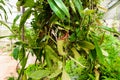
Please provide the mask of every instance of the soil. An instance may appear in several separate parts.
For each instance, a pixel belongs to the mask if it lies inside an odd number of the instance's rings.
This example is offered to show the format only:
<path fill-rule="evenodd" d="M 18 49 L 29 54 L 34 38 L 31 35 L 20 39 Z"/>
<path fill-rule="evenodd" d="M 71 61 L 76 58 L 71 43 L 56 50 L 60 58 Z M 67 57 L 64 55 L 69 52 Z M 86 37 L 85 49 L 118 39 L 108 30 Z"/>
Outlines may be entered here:
<path fill-rule="evenodd" d="M 8 80 L 9 77 L 14 77 L 12 76 L 17 77 L 18 75 L 16 71 L 16 67 L 18 62 L 11 57 L 10 54 L 12 52 L 3 52 L 1 49 L 0 52 L 0 80 Z"/>

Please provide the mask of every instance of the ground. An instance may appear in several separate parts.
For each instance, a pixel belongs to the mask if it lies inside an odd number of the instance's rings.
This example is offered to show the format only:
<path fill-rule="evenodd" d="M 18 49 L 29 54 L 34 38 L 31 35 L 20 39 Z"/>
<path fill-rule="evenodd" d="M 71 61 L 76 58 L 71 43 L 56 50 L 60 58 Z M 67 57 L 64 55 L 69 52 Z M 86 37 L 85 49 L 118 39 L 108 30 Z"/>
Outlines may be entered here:
<path fill-rule="evenodd" d="M 16 61 L 10 56 L 11 52 L 11 51 L 4 52 L 1 48 L 0 50 L 0 80 L 8 80 L 8 78 L 13 76 L 17 77 L 16 67 L 18 62 Z"/>
<path fill-rule="evenodd" d="M 16 71 L 17 66 L 18 62 L 19 61 L 17 61 L 11 56 L 12 50 L 11 46 L 7 44 L 11 42 L 8 42 L 4 41 L 6 42 L 0 41 L 0 80 L 8 80 L 9 77 L 14 77 L 12 76 L 17 77 L 18 77 L 18 75 Z M 34 64 L 36 60 L 36 57 L 31 55 L 30 53 L 29 55 L 29 59 L 27 61 L 26 67 L 31 64 Z"/>

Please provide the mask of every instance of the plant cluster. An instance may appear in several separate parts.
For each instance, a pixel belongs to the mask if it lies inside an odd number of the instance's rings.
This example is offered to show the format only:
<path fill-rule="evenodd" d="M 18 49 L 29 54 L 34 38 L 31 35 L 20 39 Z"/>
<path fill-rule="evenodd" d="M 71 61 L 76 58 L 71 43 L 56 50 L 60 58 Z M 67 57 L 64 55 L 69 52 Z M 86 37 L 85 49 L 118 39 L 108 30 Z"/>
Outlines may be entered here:
<path fill-rule="evenodd" d="M 100 21 L 101 17 L 101 12 L 97 9 L 102 7 L 98 6 L 100 0 L 19 0 L 16 4 L 19 11 L 21 7 L 21 6 L 25 8 L 25 12 L 22 15 L 20 20 L 20 24 L 16 26 L 16 20 L 20 17 L 18 16 L 15 18 L 14 23 L 11 28 L 13 33 L 18 40 L 15 44 L 15 47 L 13 51 L 13 57 L 17 60 L 19 60 L 22 67 L 18 72 L 19 76 L 18 75 L 18 80 L 98 80 L 102 79 L 104 80 L 115 79 L 119 79 L 118 73 L 117 69 L 113 69 L 117 66 L 119 67 L 120 66 L 116 63 L 119 63 L 118 52 L 119 54 L 119 49 L 115 50 L 119 45 L 118 41 L 114 41 L 114 43 L 111 42 L 113 41 L 108 42 L 109 38 L 110 40 L 114 39 L 114 37 L 110 35 L 106 35 L 105 31 L 114 32 L 112 33 L 120 34 L 112 29 L 102 25 Z M 25 67 L 27 63 L 27 61 L 29 54 L 35 55 L 36 56 L 36 60 L 35 64 Z M 30 16 L 34 16 L 31 22 L 31 25 L 29 29 L 25 27 L 25 23 Z M 116 37 L 115 40 L 117 40 Z"/>

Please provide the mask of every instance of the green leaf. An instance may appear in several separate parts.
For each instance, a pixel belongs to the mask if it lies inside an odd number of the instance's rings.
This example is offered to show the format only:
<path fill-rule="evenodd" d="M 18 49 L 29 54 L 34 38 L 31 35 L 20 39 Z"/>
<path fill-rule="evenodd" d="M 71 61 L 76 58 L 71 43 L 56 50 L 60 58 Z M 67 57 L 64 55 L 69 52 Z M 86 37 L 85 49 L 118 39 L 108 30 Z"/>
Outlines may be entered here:
<path fill-rule="evenodd" d="M 16 2 L 16 6 L 19 7 L 21 6 L 22 2 L 21 0 L 19 2 L 19 0 Z"/>
<path fill-rule="evenodd" d="M 54 70 L 56 71 L 54 72 L 49 76 L 47 77 L 51 78 L 54 78 L 58 76 L 62 71 L 59 69 L 58 70 Z"/>
<path fill-rule="evenodd" d="M 94 38 L 95 49 L 96 49 L 98 59 L 100 63 L 103 63 L 104 61 L 104 56 L 103 56 L 101 48 L 100 48 L 98 43 L 96 39 Z"/>
<path fill-rule="evenodd" d="M 58 19 L 55 13 L 53 15 L 52 13 L 51 19 L 50 17 L 49 23 L 52 24 Z"/>
<path fill-rule="evenodd" d="M 5 14 L 4 18 L 8 18 L 7 17 L 7 13 L 4 7 L 0 5 L 0 10 L 3 11 L 4 15 Z M 5 20 L 6 20 L 7 19 L 5 19 Z"/>
<path fill-rule="evenodd" d="M 73 42 L 76 40 L 76 36 L 75 33 L 72 33 L 70 37 L 69 38 L 70 41 Z"/>
<path fill-rule="evenodd" d="M 69 26 L 64 24 L 57 21 L 54 21 L 53 24 L 58 25 L 59 25 L 61 30 L 67 30 L 65 31 L 71 30 L 73 29 Z"/>
<path fill-rule="evenodd" d="M 7 36 L 0 36 L 0 39 L 9 37 L 10 38 L 16 36 L 14 35 L 9 35 Z"/>
<path fill-rule="evenodd" d="M 63 56 L 67 54 L 63 51 L 64 44 L 64 40 L 57 40 L 57 49 L 59 53 L 59 55 L 62 55 Z"/>
<path fill-rule="evenodd" d="M 120 35 L 120 33 L 111 28 L 110 28 L 107 26 L 97 26 L 97 27 L 105 30 L 110 32 L 115 33 L 119 35 Z"/>
<path fill-rule="evenodd" d="M 19 51 L 19 47 L 18 47 L 14 48 L 14 49 L 12 53 L 15 60 L 19 59 L 18 58 Z"/>
<path fill-rule="evenodd" d="M 102 49 L 102 52 L 104 56 L 108 57 L 109 56 L 108 52 Z"/>
<path fill-rule="evenodd" d="M 27 77 L 25 73 L 22 77 L 22 80 L 27 80 Z"/>
<path fill-rule="evenodd" d="M 61 10 L 55 3 L 54 0 L 48 0 L 48 2 L 51 8 L 58 17 L 62 20 L 65 18 L 64 12 L 62 11 Z"/>
<path fill-rule="evenodd" d="M 77 50 L 73 47 L 72 49 L 71 49 L 74 55 L 75 59 L 77 59 L 81 56 L 80 55 Z"/>
<path fill-rule="evenodd" d="M 57 5 L 64 13 L 69 19 L 70 17 L 70 16 L 69 12 L 67 8 L 63 2 L 62 0 L 54 0 Z"/>
<path fill-rule="evenodd" d="M 20 45 L 18 46 L 23 45 L 23 42 L 22 41 L 18 41 L 13 44 L 18 45 Z"/>
<path fill-rule="evenodd" d="M 73 0 L 69 0 L 70 6 L 75 13 L 76 13 L 76 10 L 74 5 Z"/>
<path fill-rule="evenodd" d="M 13 32 L 10 28 L 5 22 L 0 20 L 0 23 L 6 27 L 12 32 Z"/>
<path fill-rule="evenodd" d="M 20 80 L 21 77 L 24 73 L 25 67 L 27 62 L 28 56 L 27 54 L 27 57 L 24 56 L 21 62 L 22 68 L 20 71 L 20 73 L 18 77 L 18 80 Z"/>
<path fill-rule="evenodd" d="M 20 26 L 19 24 L 20 27 L 20 31 L 24 25 L 26 21 L 30 16 L 32 11 L 31 8 L 28 8 L 21 17 L 20 22 Z"/>
<path fill-rule="evenodd" d="M 69 57 L 70 59 L 75 62 L 82 67 L 84 68 L 87 67 L 83 65 L 78 61 L 70 56 Z"/>
<path fill-rule="evenodd" d="M 59 60 L 59 58 L 54 50 L 48 45 L 46 45 L 45 50 L 47 54 L 48 56 L 49 54 L 49 58 L 53 60 L 55 62 Z"/>
<path fill-rule="evenodd" d="M 5 2 L 2 0 L 0 0 L 0 3 L 4 5 L 5 5 Z"/>
<path fill-rule="evenodd" d="M 22 6 L 27 7 L 33 7 L 34 5 L 34 0 L 25 0 L 25 4 Z"/>
<path fill-rule="evenodd" d="M 51 47 L 52 46 L 46 45 L 45 48 L 45 57 L 47 64 L 49 67 L 50 69 L 52 66 L 52 61 L 51 63 L 52 59 L 54 62 L 58 62 L 59 60 L 59 58 L 56 53 Z"/>
<path fill-rule="evenodd" d="M 86 15 L 90 15 L 96 12 L 94 11 L 96 10 L 86 9 L 85 9 L 85 10 L 80 13 L 82 13 Z"/>
<path fill-rule="evenodd" d="M 27 60 L 28 58 L 27 57 L 23 57 L 21 61 L 21 65 L 24 66 L 26 66 Z"/>
<path fill-rule="evenodd" d="M 39 64 L 31 64 L 29 65 L 28 65 L 25 71 L 24 71 L 27 76 L 32 75 L 30 74 L 34 72 L 34 71 L 38 70 L 39 66 L 40 68 Z"/>
<path fill-rule="evenodd" d="M 17 21 L 20 17 L 20 15 L 18 15 L 14 18 L 13 23 L 13 25 L 15 25 Z"/>
<path fill-rule="evenodd" d="M 91 79 L 94 80 L 95 80 L 95 78 L 92 74 L 88 74 Z"/>
<path fill-rule="evenodd" d="M 25 54 L 25 50 L 24 46 L 20 46 L 20 52 L 18 56 L 20 61 L 21 61 L 21 65 L 25 64 L 23 63 L 22 62 L 23 58 L 24 60 Z"/>
<path fill-rule="evenodd" d="M 77 9 L 80 16 L 82 17 L 81 10 L 82 12 L 83 8 L 81 0 L 73 0 L 74 4 Z"/>
<path fill-rule="evenodd" d="M 50 57 L 49 56 L 50 54 L 46 51 L 45 55 L 45 59 L 48 67 L 51 68 L 52 67 L 52 63 Z"/>
<path fill-rule="evenodd" d="M 83 48 L 90 49 L 94 49 L 95 47 L 93 44 L 87 41 L 80 41 L 79 46 Z"/>
<path fill-rule="evenodd" d="M 20 7 L 22 3 L 22 1 L 17 1 L 16 6 L 17 6 L 17 10 L 20 11 Z"/>
<path fill-rule="evenodd" d="M 62 80 L 71 80 L 70 76 L 69 75 L 65 70 L 66 69 L 63 69 L 62 76 Z"/>
<path fill-rule="evenodd" d="M 50 73 L 50 71 L 48 70 L 38 70 L 36 71 L 31 73 L 31 75 L 29 77 L 33 79 L 40 79 L 45 77 L 49 75 Z"/>

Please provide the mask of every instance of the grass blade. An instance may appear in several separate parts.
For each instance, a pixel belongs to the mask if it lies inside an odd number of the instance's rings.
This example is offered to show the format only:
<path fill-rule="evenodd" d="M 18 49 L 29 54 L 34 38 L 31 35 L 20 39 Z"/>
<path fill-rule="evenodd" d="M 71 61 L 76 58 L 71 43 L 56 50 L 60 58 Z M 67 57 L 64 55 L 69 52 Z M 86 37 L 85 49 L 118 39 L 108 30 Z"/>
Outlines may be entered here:
<path fill-rule="evenodd" d="M 75 13 L 76 13 L 76 10 L 74 4 L 72 0 L 69 0 L 70 6 Z"/>
<path fill-rule="evenodd" d="M 67 8 L 63 2 L 62 0 L 54 0 L 57 5 L 64 13 L 69 19 L 70 17 L 70 16 L 69 12 Z"/>
<path fill-rule="evenodd" d="M 24 25 L 26 21 L 30 16 L 32 11 L 30 7 L 29 9 L 27 9 L 21 17 L 20 22 L 20 26 L 19 24 L 20 27 L 20 31 Z"/>
<path fill-rule="evenodd" d="M 48 0 L 48 2 L 51 8 L 56 15 L 62 20 L 63 20 L 65 16 L 63 12 L 64 11 L 61 11 L 59 7 L 55 4 L 54 0 Z"/>
<path fill-rule="evenodd" d="M 94 38 L 93 37 L 94 41 L 95 47 L 97 54 L 98 59 L 100 63 L 103 63 L 104 61 L 104 56 L 103 56 L 101 48 L 100 48 L 98 43 L 96 39 Z"/>
<path fill-rule="evenodd" d="M 82 2 L 79 0 L 73 0 L 74 4 L 77 9 L 80 16 L 82 17 L 81 11 L 83 10 Z"/>

